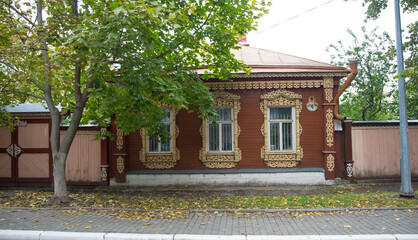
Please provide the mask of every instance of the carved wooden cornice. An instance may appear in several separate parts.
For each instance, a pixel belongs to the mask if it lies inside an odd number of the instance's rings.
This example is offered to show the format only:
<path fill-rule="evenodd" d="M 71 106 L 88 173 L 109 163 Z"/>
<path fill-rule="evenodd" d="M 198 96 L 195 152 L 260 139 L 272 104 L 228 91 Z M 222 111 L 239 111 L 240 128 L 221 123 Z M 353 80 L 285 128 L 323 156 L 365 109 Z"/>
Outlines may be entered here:
<path fill-rule="evenodd" d="M 267 78 L 288 77 L 344 77 L 348 75 L 348 72 L 333 72 L 335 73 L 327 72 L 291 72 L 271 73 L 256 73 L 254 72 L 250 74 L 242 73 L 237 74 L 230 78 Z"/>
<path fill-rule="evenodd" d="M 205 83 L 208 88 L 214 90 L 234 90 L 255 89 L 274 89 L 297 88 L 319 88 L 324 85 L 324 80 L 299 80 L 295 81 L 290 79 L 289 81 L 249 81 L 241 82 L 237 81 L 233 82 L 209 82 Z"/>

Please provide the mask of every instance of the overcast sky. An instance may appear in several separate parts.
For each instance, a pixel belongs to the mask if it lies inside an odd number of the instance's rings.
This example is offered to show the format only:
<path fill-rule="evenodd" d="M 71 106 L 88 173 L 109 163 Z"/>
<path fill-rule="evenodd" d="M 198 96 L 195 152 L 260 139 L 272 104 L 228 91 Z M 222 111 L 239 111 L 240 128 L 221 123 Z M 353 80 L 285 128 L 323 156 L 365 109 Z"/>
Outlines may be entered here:
<path fill-rule="evenodd" d="M 352 39 L 347 33 L 347 28 L 352 29 L 358 37 L 361 36 L 361 26 L 365 25 L 369 32 L 378 25 L 380 32 L 387 31 L 395 40 L 394 0 L 389 0 L 388 8 L 383 12 L 379 20 L 375 21 L 369 20 L 368 23 L 364 23 L 366 8 L 362 7 L 362 0 L 350 0 L 346 1 L 340 0 L 272 0 L 272 4 L 269 14 L 264 16 L 259 22 L 258 31 L 247 34 L 247 41 L 251 46 L 275 51 L 288 54 L 328 63 L 330 62 L 330 56 L 325 50 L 330 44 L 334 44 L 340 39 L 349 44 Z M 406 15 L 401 12 L 401 21 L 404 28 L 409 23 L 418 19 L 418 13 Z"/>

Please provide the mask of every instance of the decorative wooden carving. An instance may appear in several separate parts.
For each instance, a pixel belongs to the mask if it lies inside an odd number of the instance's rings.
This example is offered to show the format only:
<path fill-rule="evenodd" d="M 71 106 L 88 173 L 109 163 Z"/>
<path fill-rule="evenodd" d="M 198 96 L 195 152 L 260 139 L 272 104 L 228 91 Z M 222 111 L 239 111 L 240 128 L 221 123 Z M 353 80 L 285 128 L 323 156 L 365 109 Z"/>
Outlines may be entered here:
<path fill-rule="evenodd" d="M 329 154 L 327 158 L 327 163 L 326 165 L 329 172 L 333 172 L 335 168 L 335 159 L 333 155 L 331 154 Z"/>
<path fill-rule="evenodd" d="M 199 152 L 199 158 L 206 167 L 211 168 L 232 168 L 236 166 L 241 159 L 241 151 L 238 146 L 238 137 L 240 134 L 240 128 L 237 121 L 237 116 L 240 110 L 240 96 L 227 92 L 221 91 L 217 91 L 212 93 L 213 98 L 215 103 L 214 107 L 229 107 L 233 108 L 233 120 L 234 151 L 229 153 L 212 153 L 208 152 L 207 147 L 207 121 L 203 119 L 200 129 L 200 133 L 202 137 L 202 146 L 203 146 Z"/>
<path fill-rule="evenodd" d="M 257 73 L 253 72 L 249 75 L 245 73 L 236 74 L 233 78 L 267 78 L 288 77 L 337 77 L 342 77 L 347 76 L 348 72 L 324 73 L 319 73 L 321 72 L 315 73 L 311 72 L 311 73 L 307 72 L 303 72 L 285 73 Z"/>
<path fill-rule="evenodd" d="M 124 141 L 124 134 L 122 130 L 121 129 L 117 129 L 116 138 L 116 146 L 118 150 L 122 150 L 123 149 Z"/>
<path fill-rule="evenodd" d="M 122 174 L 124 171 L 124 167 L 125 169 L 124 164 L 125 166 L 124 159 L 122 156 L 118 156 L 116 166 L 117 166 L 117 170 L 119 174 Z"/>
<path fill-rule="evenodd" d="M 234 90 L 241 89 L 239 90 L 248 89 L 273 89 L 296 88 L 320 88 L 323 84 L 323 80 L 305 80 L 303 81 L 262 81 L 240 82 L 209 82 L 205 84 L 212 90 Z"/>
<path fill-rule="evenodd" d="M 334 138 L 333 133 L 334 129 L 333 118 L 333 111 L 330 109 L 328 109 L 326 115 L 326 138 L 327 146 L 331 148 L 333 146 Z"/>
<path fill-rule="evenodd" d="M 266 165 L 270 167 L 279 168 L 285 168 L 294 167 L 302 160 L 303 156 L 303 150 L 300 144 L 300 139 L 302 132 L 302 127 L 299 122 L 300 114 L 302 110 L 302 96 L 296 93 L 284 90 L 277 90 L 268 93 L 261 96 L 260 110 L 264 116 L 264 123 L 261 128 L 261 132 L 264 137 L 264 145 L 261 150 L 261 157 Z M 296 152 L 270 152 L 268 144 L 268 128 L 265 126 L 268 126 L 268 122 L 267 109 L 274 106 L 292 106 L 296 108 L 295 124 L 296 128 L 296 134 L 295 138 L 296 142 Z"/>
<path fill-rule="evenodd" d="M 348 178 L 349 177 L 353 177 L 353 163 L 347 163 L 346 169 L 347 173 Z"/>
<path fill-rule="evenodd" d="M 333 99 L 333 78 L 331 77 L 324 77 L 324 82 L 325 100 L 330 104 Z"/>
<path fill-rule="evenodd" d="M 15 120 L 12 120 L 13 125 L 17 127 L 23 127 L 27 126 L 27 121 L 22 121 L 18 119 L 13 119 Z"/>
<path fill-rule="evenodd" d="M 141 129 L 142 148 L 139 154 L 139 159 L 144 166 L 149 169 L 169 169 L 174 167 L 177 163 L 180 158 L 180 152 L 176 145 L 176 140 L 179 134 L 179 129 L 176 123 L 176 117 L 178 110 L 169 106 L 168 104 L 160 103 L 157 105 L 161 108 L 166 108 L 166 109 L 170 108 L 171 112 L 172 129 L 173 135 L 171 139 L 171 144 L 172 148 L 170 153 L 150 153 L 146 151 L 147 147 L 147 138 L 145 129 Z"/>

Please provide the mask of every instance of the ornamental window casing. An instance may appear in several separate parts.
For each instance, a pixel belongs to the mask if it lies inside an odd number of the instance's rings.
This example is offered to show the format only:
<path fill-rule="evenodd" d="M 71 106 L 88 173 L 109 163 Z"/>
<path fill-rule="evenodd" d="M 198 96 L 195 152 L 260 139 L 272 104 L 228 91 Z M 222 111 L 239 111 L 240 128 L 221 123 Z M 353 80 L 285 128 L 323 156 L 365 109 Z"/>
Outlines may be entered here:
<path fill-rule="evenodd" d="M 207 131 L 208 135 L 207 140 L 207 149 L 209 153 L 224 153 L 233 152 L 234 150 L 233 146 L 234 142 L 233 134 L 234 130 L 234 125 L 233 108 L 229 107 L 224 107 L 220 108 L 216 108 L 217 114 L 218 112 L 218 117 L 215 122 L 207 122 Z"/>
<path fill-rule="evenodd" d="M 296 148 L 295 147 L 296 145 L 294 140 L 296 135 L 295 112 L 295 107 L 291 106 L 279 107 L 276 106 L 272 107 L 268 107 L 268 111 L 267 115 L 268 121 L 268 144 L 270 152 L 275 152 L 279 153 L 284 152 L 295 152 Z"/>
<path fill-rule="evenodd" d="M 169 106 L 169 105 L 160 103 L 159 106 L 160 108 L 164 109 L 166 118 L 163 122 L 170 134 L 170 139 L 164 141 L 160 141 L 160 139 L 156 138 L 153 139 L 147 136 L 145 128 L 140 130 L 142 142 L 142 147 L 140 151 L 139 156 L 140 161 L 146 168 L 151 169 L 169 169 L 174 167 L 177 163 L 180 158 L 180 152 L 176 145 L 176 140 L 179 134 L 179 129 L 176 123 L 176 118 L 178 111 L 177 109 Z"/>
<path fill-rule="evenodd" d="M 261 157 L 266 165 L 270 167 L 280 168 L 287 167 L 294 167 L 303 159 L 303 150 L 300 144 L 300 139 L 302 132 L 302 127 L 300 123 L 300 114 L 302 110 L 302 95 L 290 91 L 282 90 L 276 90 L 263 95 L 260 98 L 261 102 L 260 105 L 260 109 L 264 117 L 264 122 L 261 128 L 261 132 L 264 138 L 264 145 L 261 150 Z M 283 147 L 283 143 L 281 139 L 280 143 L 282 146 L 272 148 L 271 141 L 271 133 L 270 124 L 279 123 L 291 123 L 292 126 L 290 130 L 292 135 L 291 147 Z M 291 119 L 286 119 L 282 120 L 278 119 L 271 119 L 270 114 L 272 110 L 276 111 L 286 110 L 289 116 L 289 110 L 291 113 Z M 281 132 L 283 128 L 279 128 Z"/>
<path fill-rule="evenodd" d="M 220 114 L 226 115 L 230 116 L 223 119 L 219 119 L 217 127 L 210 122 L 204 119 L 200 128 L 200 133 L 202 137 L 202 147 L 199 153 L 199 159 L 207 168 L 232 168 L 236 166 L 241 159 L 241 151 L 238 146 L 238 138 L 240 134 L 240 128 L 237 121 L 239 110 L 240 112 L 240 96 L 228 92 L 220 91 L 216 91 L 211 94 L 214 100 L 214 106 Z M 210 146 L 210 128 L 214 130 L 222 131 L 222 126 L 226 126 L 229 130 L 231 134 L 231 141 L 228 141 L 223 147 L 221 141 L 218 146 L 214 145 Z M 220 132 L 219 137 L 223 134 Z M 231 144 L 231 148 L 227 145 Z M 229 110 L 230 115 L 227 115 Z"/>

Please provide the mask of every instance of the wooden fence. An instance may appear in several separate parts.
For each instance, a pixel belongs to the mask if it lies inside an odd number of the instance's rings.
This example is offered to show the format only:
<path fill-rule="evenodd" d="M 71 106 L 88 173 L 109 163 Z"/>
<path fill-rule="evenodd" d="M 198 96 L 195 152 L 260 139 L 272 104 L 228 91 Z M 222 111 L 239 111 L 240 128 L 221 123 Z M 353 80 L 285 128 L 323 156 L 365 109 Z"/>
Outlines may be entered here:
<path fill-rule="evenodd" d="M 102 180 L 101 172 L 102 166 L 101 161 L 102 159 L 101 142 L 100 140 L 95 140 L 96 135 L 99 131 L 92 128 L 88 129 L 81 127 L 79 128 L 70 149 L 69 153 L 67 157 L 66 166 L 66 177 L 68 182 L 73 183 L 84 184 L 91 183 L 100 183 Z M 63 139 L 65 131 L 61 131 L 61 140 Z"/>
<path fill-rule="evenodd" d="M 25 184 L 52 183 L 53 179 L 53 170 L 51 149 L 49 141 L 50 129 L 50 123 L 49 119 L 27 119 L 19 121 L 13 132 L 0 128 L 0 185 L 6 185 Z M 100 129 L 95 127 L 80 127 L 71 146 L 67 159 L 66 166 L 66 176 L 67 180 L 70 184 L 93 185 L 108 185 L 107 170 L 107 140 L 94 140 L 96 135 Z M 67 129 L 66 127 L 61 127 L 61 141 Z"/>
<path fill-rule="evenodd" d="M 400 178 L 400 136 L 399 121 L 385 121 L 383 122 L 353 122 L 352 127 L 352 149 L 354 165 L 354 178 L 358 179 L 381 178 Z M 408 130 L 410 147 L 410 159 L 411 173 L 412 177 L 418 177 L 418 121 L 410 121 Z"/>

